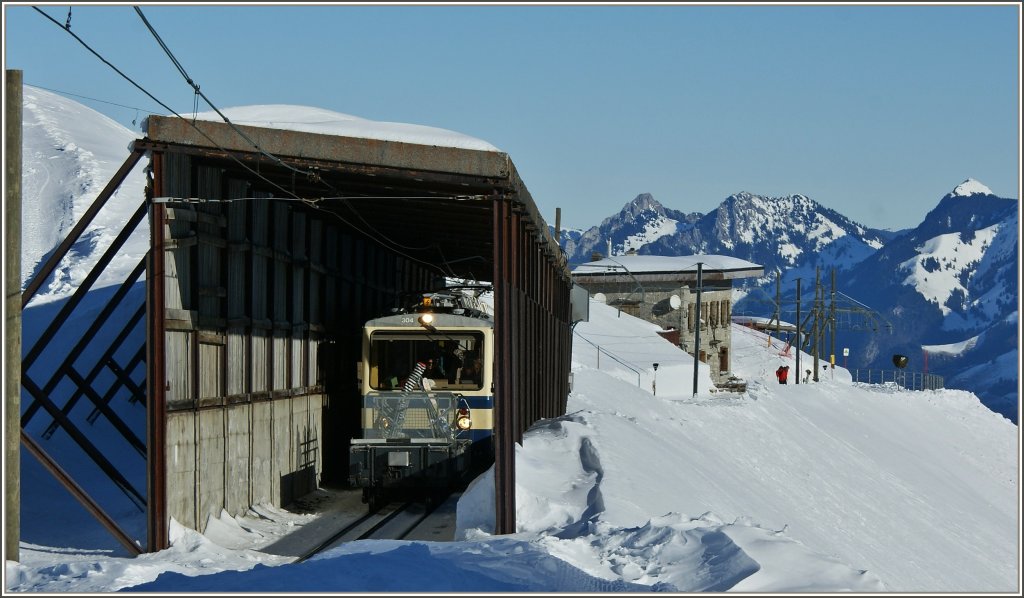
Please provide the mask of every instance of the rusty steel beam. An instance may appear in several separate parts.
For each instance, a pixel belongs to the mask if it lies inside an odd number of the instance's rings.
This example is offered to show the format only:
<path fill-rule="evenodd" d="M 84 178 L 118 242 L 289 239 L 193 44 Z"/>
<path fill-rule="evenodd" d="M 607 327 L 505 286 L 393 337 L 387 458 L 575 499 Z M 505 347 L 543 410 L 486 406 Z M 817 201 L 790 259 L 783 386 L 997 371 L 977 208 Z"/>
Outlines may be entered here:
<path fill-rule="evenodd" d="M 123 386 L 130 392 L 129 403 L 145 399 L 145 389 L 139 386 L 131 376 L 138 363 L 143 362 L 145 357 L 145 341 L 140 345 L 137 351 L 124 367 L 120 366 L 114 358 L 113 354 L 122 347 L 127 336 L 144 317 L 145 313 L 145 303 L 139 305 L 139 310 L 126 322 L 126 326 L 90 372 L 86 378 L 87 383 L 91 384 L 105 368 L 110 370 L 116 378 L 116 383 L 110 386 L 104 396 L 104 402 L 109 403 Z M 94 409 L 86 419 L 91 423 L 98 417 L 98 410 Z"/>
<path fill-rule="evenodd" d="M 61 364 L 55 368 L 54 373 L 43 387 L 43 391 L 48 395 L 54 391 L 63 377 L 64 371 L 72 366 L 75 360 L 80 357 L 87 345 L 93 341 L 95 337 L 114 311 L 122 301 L 144 270 L 144 260 L 130 274 L 96 317 L 88 329 L 70 351 Z M 69 414 L 81 396 L 83 389 L 79 388 L 65 404 L 62 410 L 65 414 Z M 21 423 L 22 427 L 27 425 L 39 408 L 38 403 L 34 403 L 23 413 Z M 96 373 L 90 373 L 86 379 L 90 384 L 95 377 Z M 101 369 L 102 357 L 97 363 L 98 367 L 94 366 L 94 371 Z M 112 344 L 116 347 L 121 342 L 119 340 Z"/>
<path fill-rule="evenodd" d="M 132 170 L 144 153 L 144 149 L 133 147 L 132 152 L 111 179 L 88 209 L 72 229 L 64 240 L 54 251 L 28 284 L 22 294 L 22 308 L 27 304 L 76 242 L 101 209 Z"/>
<path fill-rule="evenodd" d="M 21 430 L 21 442 L 39 461 L 101 524 L 134 556 L 141 554 L 142 550 L 92 498 L 50 457 L 34 439 Z"/>
<path fill-rule="evenodd" d="M 66 373 L 68 378 L 72 380 L 86 395 L 93 403 L 96 409 L 104 415 L 114 428 L 120 432 L 122 437 L 143 457 L 146 453 L 146 448 L 143 441 L 137 437 L 133 430 L 116 414 L 102 398 L 73 367 L 68 367 Z"/>
<path fill-rule="evenodd" d="M 494 200 L 494 240 L 495 254 L 493 279 L 495 307 L 495 404 L 494 409 L 495 487 L 495 534 L 516 533 L 515 478 L 515 419 L 513 406 L 515 398 L 512 334 L 513 317 L 511 267 L 511 202 L 504 198 Z"/>
<path fill-rule="evenodd" d="M 112 359 L 107 359 L 103 363 L 114 375 L 117 381 L 109 387 L 102 397 L 103 403 L 109 405 L 120 390 L 125 387 L 129 393 L 128 403 L 132 404 L 145 399 L 145 390 L 138 385 L 131 377 L 130 373 L 138 363 L 143 361 L 145 353 L 145 345 L 143 345 L 125 368 Z M 89 423 L 94 423 L 101 413 L 98 408 L 94 408 L 86 418 Z"/>
<path fill-rule="evenodd" d="M 163 205 L 150 203 L 150 217 L 151 235 L 147 273 L 147 333 L 146 337 L 147 351 L 147 493 L 148 499 L 147 522 L 147 552 L 156 552 L 169 547 L 169 540 L 166 499 L 166 420 L 165 297 L 165 257 L 164 253 L 166 211 Z M 151 160 L 153 171 L 152 187 L 148 191 L 148 200 L 163 193 L 163 153 L 153 153 Z"/>
<path fill-rule="evenodd" d="M 109 369 L 115 376 L 117 382 L 110 386 L 103 396 L 103 401 L 109 404 L 123 387 L 129 391 L 128 403 L 132 404 L 145 400 L 146 392 L 144 388 L 132 378 L 131 374 L 139 363 L 144 363 L 146 347 L 144 342 L 125 366 L 121 366 L 111 357 L 107 357 L 101 362 L 97 364 L 102 368 Z M 94 408 L 86 419 L 90 423 L 94 423 L 100 413 L 99 409 Z M 133 318 L 133 325 L 142 319 L 142 315 Z M 140 309 L 144 312 L 144 304 Z M 145 379 L 140 384 L 145 385 Z M 91 383 L 92 379 L 86 378 Z"/>
<path fill-rule="evenodd" d="M 495 529 L 498 534 L 514 533 L 516 529 L 515 510 L 515 443 L 521 443 L 527 429 L 541 419 L 563 415 L 566 407 L 571 340 L 569 293 L 572 281 L 561 260 L 554 259 L 548 247 L 548 237 L 537 234 L 538 227 L 529 210 L 505 197 L 494 201 L 494 269 L 496 361 L 495 370 Z M 535 374 L 552 370 L 556 379 L 547 379 Z"/>
<path fill-rule="evenodd" d="M 521 207 L 513 203 L 510 218 L 510 250 L 509 260 L 511 268 L 510 277 L 512 281 L 511 298 L 512 311 L 511 316 L 511 339 L 512 348 L 514 397 L 511 408 L 515 429 L 514 442 L 521 443 L 523 439 L 523 434 L 530 424 L 526 419 L 529 415 L 531 396 L 529 390 L 529 374 L 526 370 L 526 341 L 524 331 L 531 325 L 524 301 L 527 284 L 525 261 L 528 257 L 528 252 L 524 250 L 523 221 Z"/>
<path fill-rule="evenodd" d="M 22 367 L 23 375 L 29 369 L 49 342 L 89 291 L 96 280 L 134 231 L 137 226 L 146 215 L 146 203 L 143 202 L 129 220 L 83 281 L 24 358 Z"/>
<path fill-rule="evenodd" d="M 87 455 L 125 494 L 141 511 L 145 509 L 146 499 L 102 453 L 82 433 L 60 410 L 31 379 L 23 377 L 23 387 L 54 417 L 69 436 Z"/>

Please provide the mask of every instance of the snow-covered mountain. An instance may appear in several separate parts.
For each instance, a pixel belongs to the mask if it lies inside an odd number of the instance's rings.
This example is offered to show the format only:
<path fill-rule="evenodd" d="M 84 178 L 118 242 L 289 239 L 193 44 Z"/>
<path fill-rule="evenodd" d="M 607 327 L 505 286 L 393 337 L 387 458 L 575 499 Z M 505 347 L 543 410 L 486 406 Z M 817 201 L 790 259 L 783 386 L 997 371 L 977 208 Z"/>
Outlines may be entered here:
<path fill-rule="evenodd" d="M 665 237 L 671 237 L 691 228 L 702 214 L 696 213 L 687 214 L 666 208 L 659 203 L 648 193 L 643 193 L 624 206 L 618 214 L 607 218 L 599 225 L 582 232 L 576 231 L 563 232 L 563 246 L 571 264 L 575 264 L 589 261 L 594 251 L 608 256 L 610 242 L 612 255 L 621 255 L 630 250 L 639 250 Z"/>
<path fill-rule="evenodd" d="M 607 255 L 609 238 L 613 256 L 632 248 L 645 255 L 723 254 L 764 265 L 765 278 L 752 282 L 773 297 L 776 276 L 782 274 L 784 302 L 793 303 L 794 280 L 813 281 L 817 267 L 826 276 L 835 269 L 838 290 L 877 311 L 893 326 L 892 334 L 846 334 L 841 342 L 856 358 L 852 367 L 892 369 L 891 356 L 898 352 L 912 357 L 914 370 L 945 376 L 947 386 L 975 391 L 989 407 L 1016 422 L 1017 397 L 1018 214 L 1016 200 L 995 197 L 983 183 L 967 178 L 942 199 L 918 227 L 896 232 L 866 228 L 805 196 L 767 197 L 745 192 L 727 197 L 714 212 L 686 214 L 664 207 L 648 194 L 639 195 L 619 213 L 574 238 L 568 234 L 563 246 L 571 264 L 589 262 L 594 251 Z M 960 350 L 938 352 L 925 364 L 923 347 L 959 344 Z M 757 309 L 739 304 L 736 310 Z"/>
<path fill-rule="evenodd" d="M 593 250 L 608 255 L 607 240 L 612 239 L 612 254 L 620 254 L 635 248 L 638 253 L 654 255 L 717 254 L 729 255 L 764 265 L 766 274 L 765 281 L 774 279 L 774 272 L 781 271 L 797 276 L 808 270 L 812 273 L 815 266 L 825 264 L 845 269 L 875 252 L 893 234 L 862 226 L 805 196 L 769 197 L 744 192 L 727 197 L 716 210 L 707 214 L 678 212 L 664 207 L 648 194 L 642 194 L 625 206 L 618 215 L 608 218 L 582 235 L 580 243 L 564 245 L 571 264 L 590 260 Z"/>
<path fill-rule="evenodd" d="M 873 367 L 881 367 L 893 353 L 904 353 L 917 361 L 915 369 L 921 369 L 928 351 L 928 372 L 945 376 L 946 386 L 973 390 L 988 407 L 1016 422 L 1018 398 L 1018 317 L 1019 293 L 1018 234 L 1019 214 L 1016 200 L 997 197 L 982 184 L 969 178 L 940 200 L 919 226 L 902 234 L 852 269 L 844 284 L 852 296 L 870 297 L 872 304 L 893 324 L 893 334 L 853 339 L 852 350 L 862 351 Z"/>

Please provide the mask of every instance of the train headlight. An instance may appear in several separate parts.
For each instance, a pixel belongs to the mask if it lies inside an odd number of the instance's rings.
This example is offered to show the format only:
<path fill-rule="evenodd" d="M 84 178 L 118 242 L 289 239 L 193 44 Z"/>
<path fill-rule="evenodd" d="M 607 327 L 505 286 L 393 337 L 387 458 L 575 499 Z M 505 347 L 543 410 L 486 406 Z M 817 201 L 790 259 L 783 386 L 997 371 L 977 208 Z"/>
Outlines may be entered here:
<path fill-rule="evenodd" d="M 435 316 L 431 313 L 424 313 L 419 316 L 419 321 L 422 326 L 428 327 L 432 325 Z"/>
<path fill-rule="evenodd" d="M 457 429 L 464 431 L 470 429 L 472 425 L 469 409 L 467 408 L 460 408 L 457 412 L 455 422 Z"/>

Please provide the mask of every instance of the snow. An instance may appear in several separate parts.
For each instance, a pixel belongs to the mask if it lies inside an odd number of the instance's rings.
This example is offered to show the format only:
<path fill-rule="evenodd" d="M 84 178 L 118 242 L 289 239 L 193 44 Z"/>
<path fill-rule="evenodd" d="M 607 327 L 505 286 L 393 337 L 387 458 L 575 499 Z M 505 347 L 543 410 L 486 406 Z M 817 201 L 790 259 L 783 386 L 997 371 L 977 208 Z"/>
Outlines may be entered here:
<path fill-rule="evenodd" d="M 769 325 L 774 326 L 777 322 L 780 327 L 796 328 L 796 325 L 780 319 L 763 317 L 749 316 L 735 316 L 731 316 L 731 321 L 736 324 L 749 326 L 758 325 L 765 327 Z"/>
<path fill-rule="evenodd" d="M 993 195 L 992 191 L 986 186 L 978 181 L 971 178 L 968 178 L 956 187 L 950 195 L 967 197 L 974 194 L 978 194 Z"/>
<path fill-rule="evenodd" d="M 916 289 L 924 298 L 937 304 L 944 315 L 948 315 L 953 311 L 946 303 L 953 293 L 957 291 L 962 292 L 968 301 L 972 300 L 962 274 L 966 270 L 973 270 L 980 262 L 999 231 L 999 224 L 977 230 L 969 242 L 964 242 L 961 233 L 950 233 L 937 236 L 926 241 L 918 250 L 917 255 L 899 265 L 900 270 L 909 271 L 902 283 Z M 935 264 L 935 267 L 927 267 L 928 263 Z"/>
<path fill-rule="evenodd" d="M 374 121 L 315 107 L 297 105 L 273 104 L 223 108 L 219 111 L 234 124 L 361 138 L 495 152 L 501 151 L 490 143 L 464 134 L 444 129 L 414 124 Z M 223 122 L 223 118 L 215 110 L 196 114 L 196 120 Z"/>
<path fill-rule="evenodd" d="M 957 356 L 973 348 L 979 340 L 979 336 L 974 336 L 961 342 L 938 345 L 923 345 L 922 349 L 932 354 L 940 354 L 952 356 Z"/>
<path fill-rule="evenodd" d="M 817 220 L 817 227 L 808 233 L 808 238 L 813 239 L 817 241 L 816 249 L 820 250 L 824 247 L 847 234 L 840 226 L 828 219 L 820 216 Z"/>
<path fill-rule="evenodd" d="M 435 592 L 444 593 L 720 591 L 747 592 L 955 592 L 1020 594 L 1019 429 L 962 390 L 904 391 L 889 385 L 856 384 L 844 368 L 830 369 L 818 383 L 778 386 L 773 370 L 794 358 L 779 356 L 783 342 L 739 325 L 733 325 L 733 371 L 748 382 L 747 393 L 712 393 L 708 366 L 700 363 L 694 392 L 694 359 L 657 335 L 658 327 L 591 300 L 588 320 L 574 326 L 572 363 L 573 385 L 565 415 L 535 423 L 516 447 L 517 533 L 494 536 L 493 469 L 478 477 L 458 501 L 456 540 L 451 542 L 369 540 L 350 543 L 302 563 L 260 551 L 290 531 L 317 523 L 317 516 L 261 503 L 243 514 L 212 519 L 203 534 L 171 522 L 169 549 L 136 557 L 105 547 L 94 534 L 97 524 L 58 487 L 33 504 L 23 504 L 20 561 L 5 561 L 5 592 L 60 593 L 140 592 L 171 593 Z M 45 234 L 60 221 L 48 211 L 68 207 L 52 198 L 49 185 L 30 203 L 25 234 Z M 38 326 L 53 310 L 46 304 L 25 310 L 25 327 Z M 75 140 L 76 148 L 121 139 L 106 129 L 103 139 Z M 23 496 L 48 478 L 28 476 L 22 479 Z M 705 256 L 693 256 L 711 267 L 731 267 Z M 55 170 L 50 177 L 68 178 L 73 171 Z M 23 459 L 22 472 L 40 469 Z M 76 473 L 90 469 L 62 463 Z M 73 162 L 50 162 L 73 169 Z"/>
<path fill-rule="evenodd" d="M 788 262 L 792 264 L 796 263 L 796 260 L 802 252 L 802 249 L 796 244 L 788 242 L 781 242 L 778 246 L 778 255 L 783 258 L 788 258 Z M 784 241 L 788 241 L 788 237 L 787 239 L 781 239 Z"/>
<path fill-rule="evenodd" d="M 651 243 L 664 236 L 675 234 L 678 228 L 678 221 L 660 216 L 646 223 L 643 231 L 626 238 L 623 243 L 622 250 L 627 252 L 632 249 L 638 249 L 646 245 Z"/>
<path fill-rule="evenodd" d="M 583 274 L 590 274 L 620 272 L 624 270 L 633 273 L 652 273 L 697 272 L 697 263 L 702 263 L 704 271 L 720 271 L 761 269 L 761 266 L 748 261 L 730 256 L 719 255 L 656 256 L 652 255 L 624 255 L 611 258 L 609 257 L 579 265 L 573 272 Z"/>

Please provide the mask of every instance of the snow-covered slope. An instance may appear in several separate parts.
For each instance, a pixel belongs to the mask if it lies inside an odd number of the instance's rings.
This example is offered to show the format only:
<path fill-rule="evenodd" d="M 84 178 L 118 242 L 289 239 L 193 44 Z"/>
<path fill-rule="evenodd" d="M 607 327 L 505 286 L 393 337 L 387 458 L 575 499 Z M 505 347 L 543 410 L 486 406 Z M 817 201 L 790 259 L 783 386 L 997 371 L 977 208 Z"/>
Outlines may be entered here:
<path fill-rule="evenodd" d="M 140 136 L 105 116 L 78 103 L 42 89 L 25 86 L 23 93 L 23 158 L 22 279 L 26 282 L 86 211 L 129 155 L 131 141 Z M 67 296 L 77 288 L 144 199 L 145 179 L 144 165 L 140 163 L 134 169 L 46 284 L 34 300 L 44 302 Z M 96 283 L 97 287 L 118 283 L 142 258 L 148 250 L 149 231 L 144 219 L 108 270 Z"/>

